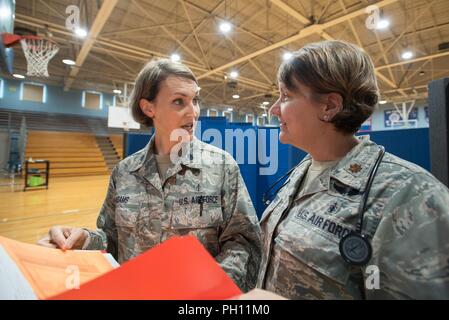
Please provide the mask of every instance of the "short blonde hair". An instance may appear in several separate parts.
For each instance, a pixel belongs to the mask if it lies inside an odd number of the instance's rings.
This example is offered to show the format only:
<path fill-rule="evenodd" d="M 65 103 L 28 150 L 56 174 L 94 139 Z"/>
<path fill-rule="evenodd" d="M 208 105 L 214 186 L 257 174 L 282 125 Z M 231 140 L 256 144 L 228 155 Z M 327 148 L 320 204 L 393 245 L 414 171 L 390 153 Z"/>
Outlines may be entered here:
<path fill-rule="evenodd" d="M 334 92 L 340 94 L 343 99 L 343 109 L 331 121 L 338 131 L 345 133 L 355 133 L 366 119 L 373 113 L 379 98 L 379 91 L 373 63 L 369 55 L 359 47 L 344 41 L 334 40 L 314 43 L 308 45 L 295 52 L 292 57 L 281 65 L 278 72 L 278 80 L 284 84 L 288 89 L 294 91 L 296 87 L 295 80 L 308 87 L 315 93 L 321 94 Z"/>
<path fill-rule="evenodd" d="M 146 99 L 149 101 L 154 101 L 158 94 L 160 87 L 160 83 L 170 76 L 173 76 L 191 80 L 195 82 L 198 86 L 198 82 L 192 71 L 186 66 L 180 63 L 176 63 L 166 59 L 162 59 L 158 60 L 155 60 L 148 63 L 144 66 L 136 78 L 135 85 L 130 97 L 129 105 L 131 109 L 134 120 L 139 123 L 147 127 L 153 127 L 153 120 L 143 113 L 140 107 L 140 99 Z"/>

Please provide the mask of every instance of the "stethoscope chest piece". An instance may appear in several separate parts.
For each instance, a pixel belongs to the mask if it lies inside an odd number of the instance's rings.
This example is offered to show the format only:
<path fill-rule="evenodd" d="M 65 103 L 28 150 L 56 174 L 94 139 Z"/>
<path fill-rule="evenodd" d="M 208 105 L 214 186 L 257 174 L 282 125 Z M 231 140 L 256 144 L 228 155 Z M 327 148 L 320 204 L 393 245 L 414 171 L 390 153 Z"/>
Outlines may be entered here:
<path fill-rule="evenodd" d="M 370 243 L 368 239 L 363 235 L 359 233 L 355 232 L 351 232 L 346 235 L 340 240 L 339 247 L 340 253 L 342 257 L 347 263 L 358 266 L 366 265 L 371 258 L 372 254 L 372 248 Z"/>

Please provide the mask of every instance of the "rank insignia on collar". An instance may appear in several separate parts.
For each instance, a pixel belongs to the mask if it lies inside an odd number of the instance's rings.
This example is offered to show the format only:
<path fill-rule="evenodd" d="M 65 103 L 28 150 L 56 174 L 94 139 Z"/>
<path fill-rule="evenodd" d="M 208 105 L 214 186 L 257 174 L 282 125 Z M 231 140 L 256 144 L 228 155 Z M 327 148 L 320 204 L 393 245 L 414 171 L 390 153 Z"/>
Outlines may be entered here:
<path fill-rule="evenodd" d="M 349 169 L 352 173 L 356 173 L 360 172 L 362 168 L 359 164 L 355 163 L 354 163 L 352 164 L 351 164 Z"/>

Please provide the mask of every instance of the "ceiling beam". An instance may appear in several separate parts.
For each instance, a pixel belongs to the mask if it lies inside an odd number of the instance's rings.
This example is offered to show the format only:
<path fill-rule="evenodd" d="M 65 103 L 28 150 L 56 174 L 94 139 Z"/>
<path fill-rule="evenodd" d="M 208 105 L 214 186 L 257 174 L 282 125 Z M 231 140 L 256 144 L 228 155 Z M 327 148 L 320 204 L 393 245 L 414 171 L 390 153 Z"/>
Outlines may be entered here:
<path fill-rule="evenodd" d="M 277 5 L 283 10 L 297 19 L 301 22 L 305 24 L 309 24 L 313 23 L 295 10 L 280 0 L 271 0 L 273 4 Z M 388 85 L 393 88 L 397 88 L 397 85 L 391 80 L 386 77 L 378 71 L 376 71 L 377 77 Z M 349 25 L 359 45 L 363 48 L 363 46 L 353 25 L 351 19 L 345 20 L 345 21 L 349 22 Z M 333 40 L 335 39 L 324 31 L 320 35 L 324 38 L 328 40 Z M 346 16 L 352 15 L 354 13 L 347 14 L 347 10 L 341 0 L 340 0 L 340 4 L 342 7 Z M 404 96 L 406 94 L 401 92 Z M 388 61 L 385 62 L 388 63 Z M 330 23 L 333 21 L 329 22 Z"/>
<path fill-rule="evenodd" d="M 312 21 L 311 21 L 301 14 L 285 3 L 283 1 L 279 0 L 271 0 L 271 2 L 293 17 L 303 24 L 306 25 L 313 25 Z M 325 32 L 323 27 L 320 34 L 321 36 L 322 37 L 328 40 L 332 40 L 333 39 L 330 35 Z"/>
<path fill-rule="evenodd" d="M 281 47 L 292 42 L 302 39 L 314 34 L 320 34 L 323 38 L 327 38 L 331 37 L 324 32 L 325 29 L 343 22 L 361 15 L 366 14 L 365 8 L 363 8 L 330 21 L 322 24 L 317 24 L 311 25 L 301 30 L 294 35 L 280 41 L 272 44 L 262 49 L 255 51 L 209 71 L 204 73 L 197 78 L 201 79 L 207 77 L 215 73 L 229 68 L 235 65 L 243 62 Z M 384 0 L 373 4 L 379 7 L 382 7 L 398 1 L 396 0 Z M 279 0 L 272 0 L 273 4 L 281 1 Z"/>
<path fill-rule="evenodd" d="M 204 51 L 200 42 L 197 34 L 194 27 L 189 13 L 183 0 L 180 0 L 182 7 L 187 18 L 191 29 L 198 47 L 199 48 L 202 55 L 202 57 L 207 68 L 208 69 L 210 69 L 210 66 L 208 60 L 205 55 Z"/>
<path fill-rule="evenodd" d="M 424 62 L 419 68 L 418 68 L 414 70 L 414 72 L 405 79 L 406 83 L 407 83 L 417 74 L 421 71 L 423 67 L 424 67 L 431 61 L 433 60 L 430 59 L 425 61 Z"/>
<path fill-rule="evenodd" d="M 104 53 L 108 52 L 136 61 L 146 62 L 150 60 L 152 56 L 163 57 L 167 57 L 167 55 L 162 53 L 142 48 L 125 43 L 106 39 L 99 37 L 95 43 L 104 47 L 102 48 L 95 46 L 94 50 L 99 51 Z M 50 23 L 46 21 L 17 13 L 16 16 L 16 22 L 22 24 L 39 28 L 43 28 L 47 25 L 50 31 L 56 34 L 72 37 L 72 33 L 68 31 L 62 26 Z M 271 92 L 272 88 L 266 84 L 243 77 L 239 77 L 239 83 L 244 87 L 264 92 Z M 431 58 L 436 58 L 447 55 L 449 53 L 442 53 L 426 57 L 422 57 L 407 61 L 400 62 L 397 64 L 405 64 Z M 198 72 L 206 72 L 208 70 L 191 62 L 185 61 L 184 63 Z M 225 72 L 216 72 L 216 74 L 208 77 L 222 82 Z M 395 66 L 396 64 L 387 65 L 378 67 L 375 70 L 380 70 L 386 68 Z"/>
<path fill-rule="evenodd" d="M 251 59 L 249 59 L 249 62 L 253 67 L 266 81 L 269 85 L 274 85 L 273 81 L 267 76 L 255 62 Z M 229 37 L 227 37 L 227 38 L 240 53 L 244 55 L 245 53 L 238 44 Z"/>
<path fill-rule="evenodd" d="M 354 37 L 358 45 L 361 47 L 363 46 L 359 36 L 352 22 L 352 20 L 348 20 L 349 26 Z M 339 3 L 343 10 L 346 15 L 348 11 L 343 1 L 344 0 L 339 0 Z"/>
<path fill-rule="evenodd" d="M 171 32 L 165 26 L 161 26 L 162 31 L 167 34 L 170 38 L 180 45 L 185 51 L 199 63 L 204 66 L 204 61 L 189 48 L 181 41 Z M 153 18 L 151 16 L 146 8 L 145 8 L 135 0 L 131 0 L 131 1 L 135 7 L 136 6 L 140 11 L 144 13 L 147 18 L 151 21 L 155 22 Z"/>
<path fill-rule="evenodd" d="M 421 61 L 443 57 L 449 55 L 449 51 L 445 51 L 445 52 L 438 53 L 420 57 L 418 58 L 407 60 L 402 61 L 385 65 L 374 68 L 377 70 L 381 70 L 387 68 L 395 67 L 407 64 L 409 64 Z"/>
<path fill-rule="evenodd" d="M 441 29 L 448 28 L 449 26 L 449 22 L 448 22 L 433 26 L 418 29 L 416 31 L 408 32 L 404 33 L 404 37 L 414 34 L 419 34 L 424 33 L 435 32 Z M 392 36 L 381 39 L 381 42 L 384 44 L 395 40 L 397 36 Z M 367 44 L 363 47 L 368 48 L 378 45 L 377 40 L 376 42 L 372 42 Z"/>
<path fill-rule="evenodd" d="M 334 0 L 328 0 L 327 4 L 326 5 L 321 12 L 319 17 L 316 19 L 317 23 L 320 23 L 323 19 L 324 16 L 329 8 L 330 5 L 334 3 Z"/>
<path fill-rule="evenodd" d="M 267 44 L 272 43 L 267 39 L 249 30 L 238 25 L 234 25 L 235 29 L 235 30 L 243 32 Z M 211 16 L 212 13 L 202 8 L 195 4 L 191 3 L 188 1 L 184 0 L 186 4 L 197 10 L 207 14 Z M 226 17 L 222 15 L 218 14 L 214 15 L 216 19 L 225 20 L 232 20 L 236 17 L 238 13 L 237 12 L 234 16 L 230 17 Z M 250 2 L 249 1 L 246 7 L 250 6 L 254 3 Z M 224 1 L 222 1 L 218 3 L 224 3 Z M 241 11 L 243 11 L 242 8 Z"/>
<path fill-rule="evenodd" d="M 89 33 L 76 59 L 76 67 L 72 68 L 69 74 L 64 86 L 64 90 L 69 90 L 79 72 L 80 68 L 83 64 L 87 57 L 103 27 L 106 22 L 111 14 L 116 5 L 119 0 L 104 0 L 99 10 L 93 23 Z"/>
<path fill-rule="evenodd" d="M 378 71 L 375 71 L 378 78 L 387 83 L 390 87 L 395 88 L 397 87 L 394 82 L 394 78 L 392 73 L 390 69 L 388 69 L 390 74 L 390 80 Z M 363 45 L 357 32 L 352 22 L 352 20 L 348 20 L 348 23 L 353 34 L 356 40 L 358 45 L 363 48 Z M 342 0 L 339 0 L 340 5 L 343 9 L 344 13 L 347 14 L 347 9 Z M 375 31 L 376 38 L 382 51 L 383 47 L 380 42 L 377 34 Z M 385 63 L 389 63 L 387 60 Z"/>
<path fill-rule="evenodd" d="M 278 0 L 271 0 L 272 1 L 270 2 L 278 7 L 283 11 L 287 13 L 293 17 L 304 25 L 307 25 L 311 23 L 311 21 L 307 18 L 295 10 L 287 4 L 282 1 Z"/>
<path fill-rule="evenodd" d="M 65 21 L 66 17 L 53 7 L 45 2 L 46 1 L 40 0 L 38 1 L 48 9 L 51 11 L 60 18 L 64 19 Z"/>
<path fill-rule="evenodd" d="M 434 0 L 432 0 L 425 8 L 420 11 L 419 15 L 415 17 L 414 21 L 410 24 L 408 24 L 401 34 L 397 37 L 395 39 L 381 54 L 377 59 L 374 59 L 374 63 L 376 64 L 383 56 L 389 53 L 391 49 L 395 46 L 395 44 L 399 42 L 402 38 L 410 29 L 411 28 L 415 26 L 416 22 L 421 21 L 421 18 L 424 13 L 430 8 L 434 2 Z"/>
<path fill-rule="evenodd" d="M 162 26 L 167 27 L 176 26 L 180 24 L 187 24 L 190 22 L 186 20 L 187 21 L 182 21 L 170 23 L 156 24 L 149 26 L 140 27 L 132 28 L 126 28 L 120 29 L 113 31 L 102 33 L 102 36 L 107 37 L 114 36 L 126 35 L 126 34 L 140 31 L 144 31 L 154 29 L 161 28 Z M 192 24 L 194 22 L 202 21 L 204 19 L 199 19 L 195 20 L 191 20 Z"/>
<path fill-rule="evenodd" d="M 213 18 L 213 16 L 216 10 L 218 10 L 224 2 L 220 1 L 219 1 L 215 7 L 213 8 L 211 12 L 207 12 L 207 16 L 195 26 L 190 34 L 180 41 L 183 45 L 191 36 L 197 32 L 198 32 L 199 28 L 204 24 L 204 22 L 211 18 Z M 184 5 L 191 5 L 191 4 L 182 0 Z M 179 50 L 179 46 L 178 48 L 174 51 Z"/>

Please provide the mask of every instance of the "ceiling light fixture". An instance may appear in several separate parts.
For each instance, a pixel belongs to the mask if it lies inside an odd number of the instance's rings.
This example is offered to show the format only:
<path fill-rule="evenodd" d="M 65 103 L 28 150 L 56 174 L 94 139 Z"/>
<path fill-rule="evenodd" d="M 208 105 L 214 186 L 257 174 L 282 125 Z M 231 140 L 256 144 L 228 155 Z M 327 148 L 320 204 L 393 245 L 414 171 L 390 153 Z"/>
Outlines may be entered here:
<path fill-rule="evenodd" d="M 236 71 L 231 71 L 230 73 L 230 77 L 234 79 L 236 79 L 238 77 L 239 73 Z"/>
<path fill-rule="evenodd" d="M 79 38 L 83 38 L 87 36 L 87 32 L 86 30 L 81 28 L 77 28 L 75 31 L 75 33 Z"/>
<path fill-rule="evenodd" d="M 62 62 L 67 65 L 75 65 L 76 63 L 76 62 L 70 59 L 63 59 Z"/>
<path fill-rule="evenodd" d="M 390 24 L 389 20 L 385 19 L 380 19 L 382 20 L 379 20 L 376 26 L 376 29 L 380 30 L 385 29 L 390 25 Z"/>
<path fill-rule="evenodd" d="M 412 58 L 413 56 L 413 52 L 411 51 L 404 51 L 401 56 L 404 60 L 407 60 Z"/>
<path fill-rule="evenodd" d="M 283 60 L 286 61 L 292 58 L 293 54 L 290 52 L 285 52 L 283 55 Z"/>
<path fill-rule="evenodd" d="M 230 32 L 232 29 L 232 24 L 226 21 L 221 23 L 220 22 L 219 28 L 221 32 L 225 34 Z"/>
<path fill-rule="evenodd" d="M 181 59 L 180 55 L 176 53 L 173 53 L 170 58 L 172 62 L 179 62 Z"/>

